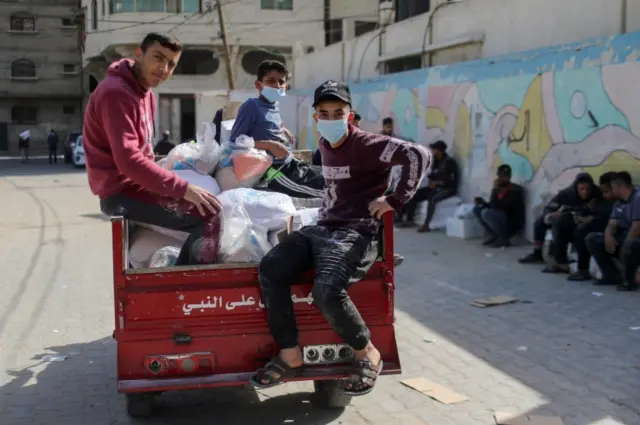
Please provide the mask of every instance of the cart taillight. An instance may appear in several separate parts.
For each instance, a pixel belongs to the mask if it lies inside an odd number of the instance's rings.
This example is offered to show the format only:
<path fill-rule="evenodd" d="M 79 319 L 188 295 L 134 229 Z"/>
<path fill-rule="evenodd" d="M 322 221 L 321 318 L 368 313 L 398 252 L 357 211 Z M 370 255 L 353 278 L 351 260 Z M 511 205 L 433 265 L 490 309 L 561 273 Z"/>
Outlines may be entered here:
<path fill-rule="evenodd" d="M 176 354 L 168 355 L 155 355 L 146 357 L 144 362 L 146 371 L 151 374 L 156 376 L 161 375 L 200 375 L 213 373 L 215 369 L 215 359 L 213 353 L 207 352 L 201 352 L 197 353 Z"/>

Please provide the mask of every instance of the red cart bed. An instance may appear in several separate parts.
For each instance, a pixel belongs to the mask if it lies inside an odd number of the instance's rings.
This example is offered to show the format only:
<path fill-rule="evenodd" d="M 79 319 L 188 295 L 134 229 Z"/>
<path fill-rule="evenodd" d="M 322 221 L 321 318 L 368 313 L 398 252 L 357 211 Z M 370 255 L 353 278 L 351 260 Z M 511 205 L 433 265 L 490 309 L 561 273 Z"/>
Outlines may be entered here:
<path fill-rule="evenodd" d="M 165 391 L 246 384 L 253 373 L 278 352 L 269 331 L 257 279 L 257 264 L 229 264 L 146 269 L 128 268 L 128 224 L 123 218 L 115 216 L 112 220 L 115 320 L 114 337 L 117 341 L 118 392 L 127 393 L 129 413 L 135 417 L 150 414 L 154 395 Z M 308 368 L 298 380 L 314 380 L 316 390 L 329 406 L 347 405 L 349 398 L 340 393 L 341 379 L 347 376 L 351 351 L 333 331 L 314 305 L 310 294 L 313 276 L 312 272 L 303 276 L 292 289 L 300 341 Z M 349 293 L 371 331 L 373 342 L 382 354 L 385 374 L 399 374 L 401 370 L 394 330 L 393 215 L 387 214 L 380 236 L 381 255 L 364 279 L 351 287 Z"/>

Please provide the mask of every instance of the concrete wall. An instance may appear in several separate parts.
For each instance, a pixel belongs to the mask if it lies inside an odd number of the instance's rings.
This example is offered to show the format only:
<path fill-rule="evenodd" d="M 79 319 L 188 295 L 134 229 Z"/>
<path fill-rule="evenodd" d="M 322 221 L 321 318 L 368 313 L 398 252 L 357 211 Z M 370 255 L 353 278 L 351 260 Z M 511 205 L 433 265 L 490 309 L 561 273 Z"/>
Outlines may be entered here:
<path fill-rule="evenodd" d="M 533 217 L 551 195 L 570 183 L 579 172 L 587 171 L 597 178 L 607 170 L 629 170 L 640 183 L 640 110 L 637 106 L 640 98 L 640 31 L 622 36 L 603 38 L 475 61 L 391 75 L 366 83 L 352 85 L 353 106 L 363 117 L 363 128 L 372 131 L 380 131 L 382 117 L 391 116 L 395 118 L 397 134 L 427 144 L 437 139 L 444 139 L 459 162 L 462 179 L 461 195 L 468 200 L 477 195 L 489 195 L 496 168 L 505 162 L 513 168 L 514 180 L 528 188 L 529 218 Z M 311 118 L 311 89 L 297 92 L 297 97 L 285 100 L 298 105 L 298 137 L 302 147 L 316 149 L 318 136 Z"/>
<path fill-rule="evenodd" d="M 563 43 L 568 43 L 595 37 L 612 36 L 619 33 L 622 27 L 622 7 L 626 0 L 538 0 L 524 1 L 502 0 L 462 0 L 438 9 L 433 19 L 433 39 L 431 45 L 459 39 L 471 35 L 481 35 L 485 37 L 481 48 L 437 52 L 433 57 L 433 65 L 450 64 L 454 62 L 506 54 Z M 352 73 L 348 78 L 354 81 L 378 76 L 379 72 L 375 65 L 379 56 L 386 56 L 404 52 L 418 53 L 422 51 L 425 30 L 431 13 L 427 13 L 389 26 L 381 37 L 382 46 L 379 52 L 377 41 L 373 43 L 363 56 L 362 51 L 354 52 L 350 46 L 368 41 L 374 34 L 366 34 L 357 39 L 346 42 L 348 51 L 354 54 L 346 55 L 343 63 L 340 55 L 333 54 L 328 62 L 328 53 L 321 51 L 299 58 L 296 62 L 297 76 L 296 87 L 306 87 L 306 83 L 320 84 L 323 76 L 317 70 L 331 67 L 344 68 L 357 68 L 361 61 L 366 64 L 360 74 Z M 627 31 L 640 30 L 640 3 L 636 0 L 627 0 Z M 432 0 L 432 7 L 446 0 Z"/>

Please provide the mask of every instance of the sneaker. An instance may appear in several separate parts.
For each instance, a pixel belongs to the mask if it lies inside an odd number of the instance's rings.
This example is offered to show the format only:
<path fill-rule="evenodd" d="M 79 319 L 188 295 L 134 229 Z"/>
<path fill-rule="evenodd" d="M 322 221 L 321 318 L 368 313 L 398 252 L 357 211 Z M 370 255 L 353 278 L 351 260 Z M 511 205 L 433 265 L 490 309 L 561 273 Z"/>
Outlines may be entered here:
<path fill-rule="evenodd" d="M 544 263 L 544 260 L 542 255 L 542 251 L 537 249 L 523 257 L 522 257 L 517 261 L 520 263 L 526 264 L 531 263 Z"/>

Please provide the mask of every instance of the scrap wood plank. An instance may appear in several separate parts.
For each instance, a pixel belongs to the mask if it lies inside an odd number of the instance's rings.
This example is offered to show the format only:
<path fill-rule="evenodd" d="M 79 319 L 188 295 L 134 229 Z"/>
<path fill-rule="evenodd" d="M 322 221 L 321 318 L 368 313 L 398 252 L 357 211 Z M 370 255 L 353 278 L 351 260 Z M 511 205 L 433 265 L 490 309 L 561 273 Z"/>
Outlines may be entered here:
<path fill-rule="evenodd" d="M 510 296 L 495 296 L 486 298 L 473 300 L 471 304 L 473 306 L 481 308 L 492 307 L 492 306 L 509 304 L 518 302 L 519 300 L 518 298 Z"/>
<path fill-rule="evenodd" d="M 425 378 L 419 377 L 421 378 L 413 378 L 399 381 L 404 385 L 428 396 L 444 404 L 452 404 L 469 400 L 466 396 L 457 393 L 445 387 L 434 382 L 430 381 Z"/>
<path fill-rule="evenodd" d="M 494 412 L 494 418 L 497 425 L 564 425 L 564 424 L 561 418 L 556 416 L 544 416 L 521 414 L 515 414 L 503 412 Z"/>

